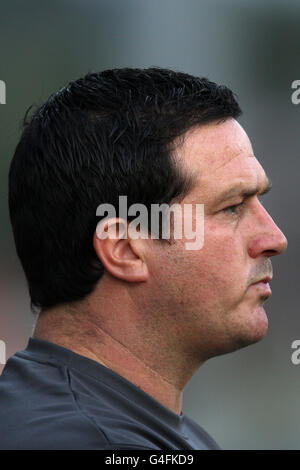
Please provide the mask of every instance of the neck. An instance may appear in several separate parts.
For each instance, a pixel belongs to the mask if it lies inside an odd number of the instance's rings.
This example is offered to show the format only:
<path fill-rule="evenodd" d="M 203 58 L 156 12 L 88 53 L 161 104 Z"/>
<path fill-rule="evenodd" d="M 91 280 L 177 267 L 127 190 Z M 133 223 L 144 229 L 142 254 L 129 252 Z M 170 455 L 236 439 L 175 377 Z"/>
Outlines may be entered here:
<path fill-rule="evenodd" d="M 128 322 L 127 314 L 118 315 L 118 328 L 114 324 L 114 315 L 105 315 L 111 320 L 107 322 L 100 320 L 101 315 L 94 315 L 87 311 L 83 312 L 73 308 L 58 308 L 45 310 L 40 313 L 33 336 L 57 344 L 95 361 L 109 368 L 135 385 L 151 396 L 167 408 L 180 416 L 182 408 L 182 391 L 186 380 L 186 369 L 182 378 L 178 373 L 178 366 L 172 366 L 172 358 L 168 357 L 168 350 L 165 354 L 162 343 L 157 342 L 153 337 L 147 340 L 146 335 L 143 337 L 137 327 L 135 322 Z"/>

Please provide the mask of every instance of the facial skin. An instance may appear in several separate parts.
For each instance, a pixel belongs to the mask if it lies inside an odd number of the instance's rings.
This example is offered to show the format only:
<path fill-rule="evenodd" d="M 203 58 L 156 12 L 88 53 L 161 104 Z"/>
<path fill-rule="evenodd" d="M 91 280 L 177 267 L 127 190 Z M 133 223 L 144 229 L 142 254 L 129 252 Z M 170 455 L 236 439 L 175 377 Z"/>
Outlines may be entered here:
<path fill-rule="evenodd" d="M 257 188 L 259 194 L 266 189 L 268 182 L 265 172 L 253 153 L 251 144 L 245 132 L 236 120 L 229 119 L 221 123 L 211 123 L 191 131 L 186 136 L 184 145 L 177 152 L 182 163 L 198 176 L 195 187 L 181 203 L 204 203 L 204 244 L 201 250 L 189 251 L 185 249 L 185 240 L 176 240 L 170 248 L 160 250 L 155 263 L 160 259 L 159 271 L 151 264 L 157 280 L 164 291 L 161 297 L 166 299 L 170 314 L 169 335 L 173 317 L 174 324 L 181 325 L 180 337 L 190 349 L 190 354 L 206 359 L 215 355 L 226 353 L 255 342 L 264 337 L 267 331 L 268 322 L 263 303 L 266 298 L 261 288 L 252 284 L 267 276 L 272 277 L 272 267 L 270 257 L 281 253 L 286 249 L 287 243 L 286 239 L 263 206 L 257 194 L 244 199 L 238 195 L 225 199 L 220 197 L 228 188 L 238 188 L 237 193 Z M 242 203 L 241 207 L 230 207 Z"/>
<path fill-rule="evenodd" d="M 112 238 L 98 239 L 96 232 L 93 240 L 95 252 L 105 267 L 105 272 L 92 293 L 81 301 L 62 305 L 42 311 L 38 320 L 34 336 L 63 346 L 107 366 L 136 385 L 175 413 L 181 414 L 182 390 L 201 364 L 210 357 L 232 351 L 260 340 L 266 334 L 268 321 L 263 305 L 265 298 L 261 288 L 252 284 L 272 273 L 270 257 L 282 253 L 287 247 L 287 240 L 262 205 L 257 195 L 249 196 L 239 208 L 225 209 L 243 202 L 239 195 L 226 200 L 219 200 L 222 193 L 229 188 L 238 187 L 241 191 L 256 188 L 262 193 L 266 185 L 266 176 L 262 167 L 254 156 L 250 141 L 242 127 L 233 118 L 219 123 L 215 122 L 197 127 L 186 134 L 183 145 L 179 145 L 174 155 L 182 166 L 195 175 L 195 185 L 180 204 L 205 204 L 204 246 L 199 250 L 186 250 L 185 243 L 191 240 L 173 240 L 169 243 L 150 239 Z M 117 220 L 109 220 L 107 227 Z"/>

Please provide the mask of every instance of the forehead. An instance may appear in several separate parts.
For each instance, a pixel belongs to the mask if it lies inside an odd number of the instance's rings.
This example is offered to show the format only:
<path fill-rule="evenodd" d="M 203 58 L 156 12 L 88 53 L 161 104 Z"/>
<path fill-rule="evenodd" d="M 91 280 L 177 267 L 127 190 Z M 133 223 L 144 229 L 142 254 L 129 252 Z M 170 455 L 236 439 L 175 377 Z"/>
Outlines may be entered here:
<path fill-rule="evenodd" d="M 206 196 L 205 199 L 216 196 L 225 189 L 238 185 L 242 187 L 262 185 L 266 178 L 264 170 L 256 158 L 254 157 L 252 145 L 246 133 L 240 124 L 234 119 L 230 118 L 225 121 L 220 123 L 214 122 L 197 127 L 187 132 L 183 145 L 179 147 L 176 154 L 179 160 L 195 178 L 195 186 L 191 193 L 196 192 Z"/>

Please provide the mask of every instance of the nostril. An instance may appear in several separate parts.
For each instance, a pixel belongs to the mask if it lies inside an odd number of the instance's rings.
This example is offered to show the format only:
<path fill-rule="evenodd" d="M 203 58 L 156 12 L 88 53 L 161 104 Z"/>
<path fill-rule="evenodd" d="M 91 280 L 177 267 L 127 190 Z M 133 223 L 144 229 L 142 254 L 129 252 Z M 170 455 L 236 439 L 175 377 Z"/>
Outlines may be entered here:
<path fill-rule="evenodd" d="M 278 255 L 278 251 L 276 250 L 265 250 L 263 254 L 266 256 L 274 256 Z"/>

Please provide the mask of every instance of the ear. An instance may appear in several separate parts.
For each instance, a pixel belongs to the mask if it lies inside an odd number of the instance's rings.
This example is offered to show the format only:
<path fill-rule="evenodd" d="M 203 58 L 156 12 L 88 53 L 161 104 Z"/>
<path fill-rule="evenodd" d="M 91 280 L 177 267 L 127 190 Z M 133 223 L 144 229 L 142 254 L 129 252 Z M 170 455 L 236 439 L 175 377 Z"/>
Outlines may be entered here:
<path fill-rule="evenodd" d="M 149 275 L 148 268 L 143 256 L 144 239 L 131 239 L 128 232 L 128 224 L 124 219 L 116 218 L 103 219 L 98 224 L 93 239 L 93 246 L 98 257 L 107 271 L 113 276 L 128 282 L 143 282 L 147 280 Z"/>

